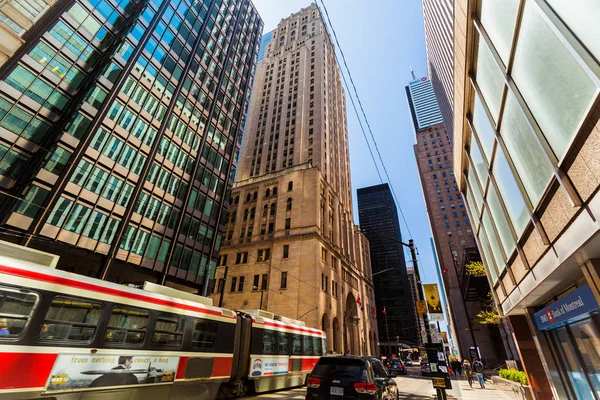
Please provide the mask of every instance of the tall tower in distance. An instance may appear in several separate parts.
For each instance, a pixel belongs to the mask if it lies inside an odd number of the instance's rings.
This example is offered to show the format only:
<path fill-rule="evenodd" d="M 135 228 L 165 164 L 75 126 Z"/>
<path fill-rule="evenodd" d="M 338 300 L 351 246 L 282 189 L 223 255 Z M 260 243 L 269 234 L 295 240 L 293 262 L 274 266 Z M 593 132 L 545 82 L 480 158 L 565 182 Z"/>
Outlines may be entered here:
<path fill-rule="evenodd" d="M 387 354 L 388 350 L 396 349 L 399 343 L 415 347 L 419 344 L 419 326 L 415 317 L 415 305 L 412 294 L 403 250 L 402 239 L 397 209 L 388 183 L 358 189 L 357 195 L 360 224 L 370 242 L 372 268 L 374 273 L 375 297 L 378 309 L 377 319 L 380 336 L 380 353 Z"/>
<path fill-rule="evenodd" d="M 429 77 L 439 105 L 440 112 L 443 118 L 448 134 L 452 138 L 454 102 L 454 0 L 422 0 L 425 38 Z"/>
<path fill-rule="evenodd" d="M 369 248 L 368 241 L 353 222 L 345 96 L 332 43 L 317 6 L 313 4 L 281 20 L 275 30 L 263 36 L 237 174 L 226 223 L 226 233 L 213 298 L 229 308 L 266 310 L 275 314 L 304 321 L 307 325 L 325 330 L 328 336 L 327 349 L 338 353 L 349 351 L 353 354 L 376 354 L 377 330 L 375 318 L 371 313 L 375 308 L 371 278 Z"/>
<path fill-rule="evenodd" d="M 424 77 L 412 81 L 406 87 L 407 98 L 414 125 L 416 141 L 414 151 L 433 238 L 434 248 L 441 273 L 442 286 L 449 304 L 448 314 L 452 339 L 457 346 L 461 356 L 467 358 L 471 346 L 478 346 L 482 356 L 490 365 L 501 362 L 505 356 L 503 344 L 508 338 L 502 337 L 497 326 L 484 326 L 471 321 L 481 309 L 481 302 L 490 290 L 486 277 L 469 277 L 464 274 L 464 264 L 471 261 L 481 261 L 465 206 L 454 175 L 452 142 L 444 124 L 431 82 L 428 78 Z"/>

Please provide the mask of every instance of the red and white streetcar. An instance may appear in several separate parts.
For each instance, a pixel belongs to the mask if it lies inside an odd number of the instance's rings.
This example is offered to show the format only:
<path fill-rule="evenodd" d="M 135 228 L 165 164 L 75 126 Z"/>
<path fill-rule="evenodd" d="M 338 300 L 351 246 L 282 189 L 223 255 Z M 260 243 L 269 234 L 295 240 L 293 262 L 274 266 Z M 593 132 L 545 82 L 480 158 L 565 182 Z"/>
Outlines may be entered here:
<path fill-rule="evenodd" d="M 325 349 L 325 332 L 307 327 L 302 323 L 262 311 L 235 311 L 212 306 L 211 299 L 148 283 L 141 290 L 58 270 L 25 260 L 0 255 L 0 400 L 32 399 L 57 400 L 145 400 L 222 399 L 240 396 L 248 392 L 263 392 L 302 385 Z"/>

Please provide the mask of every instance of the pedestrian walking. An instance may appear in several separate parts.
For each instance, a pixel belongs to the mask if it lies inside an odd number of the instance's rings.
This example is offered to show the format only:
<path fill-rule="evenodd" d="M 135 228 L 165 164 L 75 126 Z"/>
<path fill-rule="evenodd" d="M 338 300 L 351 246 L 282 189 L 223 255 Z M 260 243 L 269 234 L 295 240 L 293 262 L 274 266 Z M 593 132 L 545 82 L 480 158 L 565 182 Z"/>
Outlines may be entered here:
<path fill-rule="evenodd" d="M 462 368 L 467 379 L 470 387 L 472 388 L 473 376 L 473 371 L 471 365 L 469 361 L 465 359 L 462 364 Z"/>
<path fill-rule="evenodd" d="M 484 372 L 484 367 L 481 361 L 477 358 L 475 358 L 473 364 L 473 368 L 474 374 L 479 383 L 481 388 L 485 390 L 485 384 L 483 370 Z"/>

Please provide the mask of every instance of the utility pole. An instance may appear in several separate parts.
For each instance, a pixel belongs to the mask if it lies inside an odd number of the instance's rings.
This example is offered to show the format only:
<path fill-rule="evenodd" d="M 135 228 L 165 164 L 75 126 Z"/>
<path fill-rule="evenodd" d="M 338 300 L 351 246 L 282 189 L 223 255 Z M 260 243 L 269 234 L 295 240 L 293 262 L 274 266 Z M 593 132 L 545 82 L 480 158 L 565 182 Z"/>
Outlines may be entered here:
<path fill-rule="evenodd" d="M 422 285 L 416 254 L 416 251 L 413 239 L 410 239 L 408 245 L 410 252 L 417 280 L 418 289 L 417 292 L 417 297 L 418 301 L 424 300 Z M 426 331 L 427 338 L 427 342 L 431 344 L 431 336 L 428 322 L 426 314 L 422 314 L 423 323 Z M 405 245 L 404 243 L 401 244 Z"/>

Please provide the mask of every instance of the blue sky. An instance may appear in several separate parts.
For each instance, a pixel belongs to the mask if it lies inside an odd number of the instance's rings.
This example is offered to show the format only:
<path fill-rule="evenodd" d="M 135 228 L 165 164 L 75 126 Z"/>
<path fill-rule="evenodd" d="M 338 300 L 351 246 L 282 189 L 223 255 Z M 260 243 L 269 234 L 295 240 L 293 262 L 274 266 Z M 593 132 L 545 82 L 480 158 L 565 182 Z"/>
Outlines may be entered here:
<path fill-rule="evenodd" d="M 385 163 L 393 186 L 420 255 L 420 269 L 423 281 L 427 283 L 438 283 L 430 241 L 431 233 L 417 171 L 413 147 L 415 140 L 404 88 L 411 79 L 410 65 L 418 78 L 427 75 L 427 68 L 421 0 L 377 0 L 369 2 L 358 0 L 323 0 L 328 11 L 351 72 L 368 119 Z M 356 192 L 358 188 L 380 183 L 351 103 L 347 101 L 347 113 L 349 133 L 351 172 L 356 224 L 358 222 Z M 265 24 L 264 33 L 274 30 L 281 19 L 309 5 L 311 0 L 253 0 Z M 409 237 L 406 226 L 402 220 L 401 225 L 405 242 Z"/>

